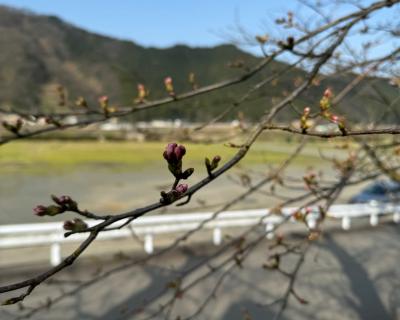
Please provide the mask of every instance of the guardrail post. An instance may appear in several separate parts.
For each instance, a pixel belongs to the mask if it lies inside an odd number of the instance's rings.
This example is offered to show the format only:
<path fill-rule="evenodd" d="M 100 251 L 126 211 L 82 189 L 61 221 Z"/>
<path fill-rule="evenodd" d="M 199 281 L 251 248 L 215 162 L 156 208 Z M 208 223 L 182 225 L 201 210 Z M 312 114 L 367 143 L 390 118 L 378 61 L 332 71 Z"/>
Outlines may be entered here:
<path fill-rule="evenodd" d="M 377 226 L 379 222 L 378 214 L 374 213 L 373 212 L 370 216 L 370 225 L 373 226 Z"/>
<path fill-rule="evenodd" d="M 153 237 L 151 234 L 146 234 L 144 238 L 144 249 L 147 254 L 152 254 L 154 252 Z"/>
<path fill-rule="evenodd" d="M 51 244 L 50 253 L 50 262 L 52 266 L 55 266 L 61 263 L 61 247 L 59 242 L 56 242 Z"/>
<path fill-rule="evenodd" d="M 399 223 L 400 221 L 400 212 L 395 212 L 393 215 L 393 222 L 395 223 Z"/>
<path fill-rule="evenodd" d="M 265 232 L 266 230 L 266 235 L 267 239 L 271 240 L 272 239 L 274 238 L 274 231 L 273 233 L 274 228 L 274 224 L 272 223 L 267 223 L 266 225 Z"/>
<path fill-rule="evenodd" d="M 348 216 L 343 216 L 342 221 L 342 229 L 347 230 L 349 230 L 351 227 L 351 218 Z"/>
<path fill-rule="evenodd" d="M 317 224 L 317 222 L 316 218 L 312 217 L 311 217 L 307 220 L 307 224 L 309 228 L 309 229 L 314 230 L 316 228 Z"/>
<path fill-rule="evenodd" d="M 213 244 L 217 246 L 221 244 L 222 240 L 222 232 L 220 228 L 215 228 L 213 231 Z"/>

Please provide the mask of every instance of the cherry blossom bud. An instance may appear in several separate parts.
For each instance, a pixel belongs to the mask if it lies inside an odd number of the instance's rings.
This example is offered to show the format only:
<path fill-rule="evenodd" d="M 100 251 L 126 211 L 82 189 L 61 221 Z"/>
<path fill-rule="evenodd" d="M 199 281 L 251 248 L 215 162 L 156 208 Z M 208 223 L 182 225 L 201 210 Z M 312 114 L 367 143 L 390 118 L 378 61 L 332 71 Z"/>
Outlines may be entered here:
<path fill-rule="evenodd" d="M 177 160 L 180 161 L 184 155 L 185 155 L 186 151 L 185 147 L 182 145 L 180 145 L 176 147 L 174 151 L 175 155 Z"/>
<path fill-rule="evenodd" d="M 205 160 L 205 164 L 208 174 L 211 175 L 213 170 L 214 170 L 218 167 L 219 161 L 220 163 L 221 158 L 218 154 L 217 156 L 213 156 L 215 157 L 210 161 L 206 156 Z"/>
<path fill-rule="evenodd" d="M 304 219 L 304 214 L 299 210 L 298 210 L 292 214 L 293 218 L 297 221 L 303 221 Z"/>
<path fill-rule="evenodd" d="M 51 195 L 52 200 L 57 204 L 63 208 L 65 210 L 77 210 L 77 204 L 71 197 L 63 195 L 63 196 L 58 197 L 54 195 Z"/>
<path fill-rule="evenodd" d="M 259 44 L 263 45 L 269 40 L 269 36 L 266 34 L 264 35 L 258 35 L 255 37 L 256 39 L 259 43 Z"/>
<path fill-rule="evenodd" d="M 182 145 L 179 145 L 179 146 L 175 143 L 172 143 L 168 144 L 163 154 L 163 156 L 167 162 L 171 164 L 175 164 L 181 161 L 186 152 L 186 148 Z"/>
<path fill-rule="evenodd" d="M 288 50 L 293 50 L 295 41 L 293 37 L 289 37 L 288 36 L 287 41 L 284 47 L 284 48 Z"/>
<path fill-rule="evenodd" d="M 308 119 L 310 112 L 311 111 L 309 107 L 305 107 L 303 111 L 303 114 L 300 119 L 300 126 L 302 130 L 302 133 L 305 134 L 307 133 L 307 129 L 311 128 L 310 127 L 310 123 L 309 125 Z"/>
<path fill-rule="evenodd" d="M 339 117 L 336 115 L 331 115 L 331 120 L 332 122 L 337 124 L 339 121 Z"/>
<path fill-rule="evenodd" d="M 187 191 L 188 187 L 188 185 L 186 184 L 179 184 L 176 188 L 168 192 L 161 191 L 161 197 L 160 202 L 163 204 L 169 204 L 173 202 L 179 198 Z"/>
<path fill-rule="evenodd" d="M 138 96 L 135 102 L 140 103 L 144 102 L 149 93 L 146 89 L 144 85 L 142 84 L 138 84 L 137 88 L 138 94 Z"/>
<path fill-rule="evenodd" d="M 163 154 L 164 159 L 168 161 L 166 162 L 171 162 L 175 161 L 175 155 L 174 151 L 177 146 L 177 144 L 175 143 L 169 143 L 166 148 Z"/>
<path fill-rule="evenodd" d="M 88 107 L 88 105 L 86 100 L 82 97 L 78 97 L 76 101 L 75 100 L 75 105 L 79 107 L 89 108 Z"/>
<path fill-rule="evenodd" d="M 189 73 L 189 77 L 188 80 L 190 84 L 191 85 L 193 90 L 196 90 L 198 86 L 197 85 L 195 77 L 195 73 L 194 72 L 190 72 L 192 73 Z"/>
<path fill-rule="evenodd" d="M 178 193 L 182 194 L 186 192 L 188 188 L 188 185 L 186 184 L 179 184 L 175 189 Z"/>
<path fill-rule="evenodd" d="M 75 231 L 82 231 L 86 229 L 87 229 L 88 225 L 82 220 L 78 218 L 76 218 L 72 220 L 68 220 L 64 222 L 63 227 L 66 230 Z"/>
<path fill-rule="evenodd" d="M 179 146 L 175 143 L 169 143 L 166 148 L 163 154 L 164 159 L 168 162 L 168 167 L 170 171 L 177 179 L 181 179 L 182 177 L 182 159 L 186 152 L 186 148 L 182 145 L 179 145 Z M 184 175 L 192 174 L 188 172 Z"/>
<path fill-rule="evenodd" d="M 171 77 L 167 77 L 164 79 L 164 83 L 166 90 L 169 94 L 169 95 L 174 96 L 175 96 L 174 88 L 173 85 L 173 81 Z"/>
<path fill-rule="evenodd" d="M 42 205 L 37 205 L 39 206 L 36 206 L 33 210 L 37 216 L 42 216 L 46 215 L 46 213 L 47 207 L 46 207 Z"/>
<path fill-rule="evenodd" d="M 36 216 L 54 216 L 64 212 L 65 210 L 62 208 L 58 206 L 52 205 L 48 206 L 38 205 L 33 210 Z"/>
<path fill-rule="evenodd" d="M 220 163 L 221 157 L 218 155 L 214 157 L 212 161 L 212 164 L 218 165 L 219 161 Z"/>
<path fill-rule="evenodd" d="M 331 88 L 327 88 L 324 92 L 323 96 L 328 99 L 331 99 L 333 95 Z"/>
<path fill-rule="evenodd" d="M 98 100 L 102 109 L 107 109 L 109 101 L 109 100 L 108 96 L 104 95 L 105 96 L 101 96 Z"/>
<path fill-rule="evenodd" d="M 342 133 L 344 135 L 348 134 L 347 133 L 345 126 L 345 123 L 344 118 L 342 118 L 336 115 L 332 115 L 331 114 L 330 119 L 333 123 L 337 124 L 337 125 L 339 129 Z"/>

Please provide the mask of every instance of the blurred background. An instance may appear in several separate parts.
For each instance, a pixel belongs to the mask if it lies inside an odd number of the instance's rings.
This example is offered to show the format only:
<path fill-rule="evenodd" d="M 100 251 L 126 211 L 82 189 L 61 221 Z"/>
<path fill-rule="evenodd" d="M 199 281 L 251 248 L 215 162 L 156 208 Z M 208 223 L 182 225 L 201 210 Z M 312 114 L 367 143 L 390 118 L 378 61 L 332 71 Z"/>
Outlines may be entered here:
<path fill-rule="evenodd" d="M 118 214 L 159 201 L 161 191 L 169 190 L 173 181 L 163 156 L 166 144 L 175 141 L 185 145 L 184 168 L 193 167 L 195 171 L 188 181 L 189 187 L 208 175 L 203 160 L 219 154 L 222 164 L 232 157 L 257 122 L 271 106 L 297 89 L 307 75 L 313 60 L 301 59 L 289 73 L 284 72 L 298 58 L 289 53 L 282 54 L 247 82 L 188 99 L 98 122 L 99 97 L 107 97 L 110 110 L 127 110 L 138 105 L 138 84 L 144 85 L 148 101 L 167 98 L 163 79 L 170 76 L 178 94 L 235 77 L 247 72 L 279 46 L 279 39 L 296 38 L 325 22 L 370 5 L 374 1 L 247 1 L 243 0 L 201 1 L 56 1 L 0 0 L 0 122 L 14 123 L 24 117 L 24 130 L 41 130 L 60 121 L 71 128 L 47 132 L 7 143 L 10 131 L 5 125 L 0 129 L 0 182 L 0 225 L 63 221 L 66 216 L 36 217 L 31 210 L 37 205 L 50 203 L 50 195 L 69 195 L 83 208 L 101 214 Z M 330 234 L 314 247 L 299 287 L 310 295 L 310 308 L 296 304 L 284 319 L 391 319 L 400 316 L 400 276 L 396 266 L 400 258 L 398 225 L 389 224 L 379 227 L 373 235 L 367 230 L 368 218 L 354 225 L 359 227 L 352 237 L 339 230 L 338 225 L 328 225 L 338 233 Z M 119 278 L 110 278 L 84 292 L 68 294 L 68 298 L 48 312 L 29 314 L 38 306 L 42 312 L 58 293 L 97 276 L 106 269 L 145 256 L 142 250 L 145 240 L 142 236 L 94 245 L 87 257 L 57 282 L 38 292 L 26 309 L 0 310 L 1 319 L 135 319 L 123 313 L 127 306 L 138 305 L 166 286 L 182 270 L 213 254 L 217 249 L 211 245 L 211 231 L 199 235 L 191 245 L 184 245 L 165 259 L 157 258 L 149 266 L 139 266 L 136 273 L 127 268 Z M 315 110 L 325 89 L 340 92 L 360 73 L 365 71 L 361 65 L 344 72 L 342 63 L 351 64 L 358 59 L 370 60 L 400 48 L 399 33 L 386 31 L 383 22 L 392 21 L 399 28 L 400 5 L 385 8 L 368 20 L 373 36 L 361 29 L 349 35 L 340 56 L 334 56 L 308 90 L 297 99 L 294 105 L 276 114 L 275 123 L 299 127 L 299 111 L 308 106 Z M 241 194 L 281 165 L 299 146 L 302 136 L 269 131 L 263 133 L 240 164 L 196 194 L 189 204 L 181 207 L 171 206 L 155 210 L 151 214 L 176 214 L 214 211 Z M 325 140 L 309 138 L 308 142 L 288 169 L 266 187 L 232 206 L 232 210 L 271 208 L 306 192 L 303 176 L 311 173 L 328 185 L 340 177 L 337 162 L 348 158 L 357 143 L 350 139 Z M 363 128 L 377 129 L 400 124 L 399 64 L 384 65 L 371 76 L 366 77 L 335 106 L 335 113 L 344 114 L 353 131 Z M 275 310 L 266 303 L 280 296 L 266 284 L 281 288 L 285 279 L 262 273 L 260 265 L 267 255 L 268 245 L 258 249 L 256 258 L 250 259 L 247 272 L 235 275 L 223 291 L 227 296 L 215 310 L 208 310 L 201 319 L 253 319 L 273 318 Z M 1 281 L 18 280 L 48 267 L 49 247 L 0 250 L 0 277 Z M 197 290 L 179 310 L 186 310 L 199 304 L 216 280 L 212 278 Z M 335 201 L 339 204 L 346 204 L 372 181 L 365 181 L 348 187 Z M 249 94 L 243 107 L 230 109 L 253 87 L 273 73 L 283 73 L 279 78 Z M 337 125 L 327 122 L 313 121 L 315 132 L 325 133 L 337 130 Z M 399 144 L 399 139 L 394 136 L 368 138 L 368 143 Z M 173 242 L 175 236 L 167 235 L 156 244 L 163 247 Z M 69 244 L 57 249 L 63 256 L 75 246 Z M 267 46 L 261 45 L 257 37 L 266 37 Z M 301 233 L 296 228 L 292 240 L 298 240 Z M 362 174 L 372 172 L 371 165 L 363 168 Z M 295 261 L 290 259 L 285 266 L 293 267 Z M 232 236 L 224 233 L 222 242 Z M 81 121 L 94 122 L 80 126 Z"/>

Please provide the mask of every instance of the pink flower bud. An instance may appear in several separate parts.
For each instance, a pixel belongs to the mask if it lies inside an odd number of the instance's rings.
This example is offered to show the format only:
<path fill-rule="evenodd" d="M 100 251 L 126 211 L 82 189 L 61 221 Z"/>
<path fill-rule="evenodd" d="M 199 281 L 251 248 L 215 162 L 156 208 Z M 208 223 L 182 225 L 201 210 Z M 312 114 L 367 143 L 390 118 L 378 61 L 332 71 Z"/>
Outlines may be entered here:
<path fill-rule="evenodd" d="M 180 184 L 174 189 L 181 194 L 183 194 L 187 191 L 188 187 L 188 185 L 186 184 Z"/>
<path fill-rule="evenodd" d="M 173 161 L 175 160 L 175 156 L 174 152 L 177 145 L 176 143 L 169 143 L 166 148 L 163 154 L 163 157 L 169 162 Z"/>
<path fill-rule="evenodd" d="M 73 221 L 68 220 L 64 222 L 63 226 L 64 230 L 72 230 L 74 229 L 74 225 Z"/>
<path fill-rule="evenodd" d="M 68 220 L 64 222 L 63 227 L 65 230 L 76 231 L 80 231 L 85 230 L 88 226 L 84 221 L 78 218 L 76 218 L 72 220 Z"/>
<path fill-rule="evenodd" d="M 168 144 L 163 154 L 163 156 L 168 163 L 171 164 L 176 164 L 181 161 L 186 152 L 186 150 L 184 146 L 183 145 L 179 145 L 179 146 L 175 143 L 171 143 L 169 144 Z"/>
<path fill-rule="evenodd" d="M 109 100 L 108 96 L 104 95 L 105 96 L 101 96 L 98 100 L 100 104 L 100 106 L 104 109 L 108 107 L 108 104 Z"/>
<path fill-rule="evenodd" d="M 34 208 L 33 207 L 34 214 L 38 216 L 42 216 L 46 215 L 47 207 L 46 207 L 42 205 L 39 205 Z"/>
<path fill-rule="evenodd" d="M 58 197 L 54 195 L 51 196 L 51 197 L 54 202 L 59 205 L 63 206 L 69 204 L 72 200 L 69 196 L 65 196 L 65 195 Z"/>
<path fill-rule="evenodd" d="M 177 160 L 180 161 L 184 155 L 185 155 L 186 151 L 185 147 L 182 145 L 180 145 L 176 147 L 174 151 L 175 155 Z"/>
<path fill-rule="evenodd" d="M 164 80 L 164 84 L 167 92 L 171 95 L 173 96 L 175 95 L 174 92 L 173 82 L 171 77 L 166 77 Z"/>
<path fill-rule="evenodd" d="M 310 108 L 309 107 L 305 107 L 303 112 L 306 116 L 307 115 L 310 113 Z"/>
<path fill-rule="evenodd" d="M 146 90 L 145 86 L 142 84 L 138 84 L 137 88 L 138 92 L 138 96 L 137 101 L 140 102 L 144 102 L 145 98 L 147 97 L 148 93 Z"/>
<path fill-rule="evenodd" d="M 171 85 L 172 83 L 172 78 L 170 77 L 166 77 L 164 80 L 165 85 L 168 86 L 166 85 Z"/>
<path fill-rule="evenodd" d="M 338 116 L 336 115 L 331 115 L 331 120 L 332 122 L 337 124 L 338 122 L 339 124 L 339 120 L 340 121 Z"/>
<path fill-rule="evenodd" d="M 100 103 L 107 103 L 109 99 L 108 100 L 108 96 L 104 95 L 100 97 L 99 100 Z"/>
<path fill-rule="evenodd" d="M 331 89 L 329 88 L 327 88 L 324 92 L 323 96 L 328 99 L 329 99 L 331 98 L 333 94 Z"/>

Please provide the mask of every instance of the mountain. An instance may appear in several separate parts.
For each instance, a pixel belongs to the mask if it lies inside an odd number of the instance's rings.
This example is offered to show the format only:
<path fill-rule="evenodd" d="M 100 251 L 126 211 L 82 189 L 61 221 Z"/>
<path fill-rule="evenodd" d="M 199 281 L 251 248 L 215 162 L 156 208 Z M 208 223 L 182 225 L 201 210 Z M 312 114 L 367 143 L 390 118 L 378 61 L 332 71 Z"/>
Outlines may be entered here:
<path fill-rule="evenodd" d="M 146 48 L 129 41 L 123 41 L 85 31 L 52 16 L 38 15 L 4 6 L 0 6 L 0 72 L 0 106 L 12 107 L 22 111 L 44 110 L 49 111 L 58 108 L 56 89 L 59 84 L 66 88 L 68 101 L 72 103 L 78 96 L 84 96 L 92 107 L 97 107 L 97 98 L 102 95 L 108 95 L 112 104 L 121 105 L 131 105 L 136 95 L 136 85 L 143 82 L 150 91 L 150 99 L 166 96 L 163 80 L 166 76 L 172 76 L 177 93 L 189 90 L 188 73 L 194 72 L 200 85 L 210 84 L 242 73 L 244 68 L 252 66 L 261 59 L 242 51 L 232 45 L 223 45 L 211 48 L 191 48 L 184 45 L 179 45 L 166 49 Z M 220 112 L 245 92 L 249 85 L 276 70 L 280 70 L 286 66 L 284 62 L 274 62 L 259 75 L 248 82 L 188 101 L 183 101 L 154 110 L 136 114 L 134 119 L 171 118 L 182 118 L 190 120 L 202 120 L 210 118 Z M 267 86 L 253 95 L 249 103 L 245 104 L 243 110 L 249 119 L 257 119 L 270 104 L 270 102 L 284 90 L 289 91 L 294 87 L 296 80 L 304 76 L 304 71 L 296 69 L 273 86 Z M 374 119 L 381 111 L 361 94 L 372 92 L 363 84 L 341 104 L 340 109 L 355 121 Z M 331 85 L 337 91 L 351 81 L 349 75 L 323 83 L 301 98 L 300 106 L 311 104 L 316 106 L 324 86 Z M 398 93 L 395 88 L 389 86 L 387 79 L 368 79 L 379 87 L 391 98 Z M 293 117 L 293 111 L 289 110 L 280 115 L 280 119 Z M 233 68 L 231 64 L 244 63 L 243 68 Z M 236 116 L 235 112 L 227 117 L 232 118 Z M 392 115 L 388 115 L 386 119 L 390 122 Z M 400 110 L 399 103 L 394 108 Z"/>

